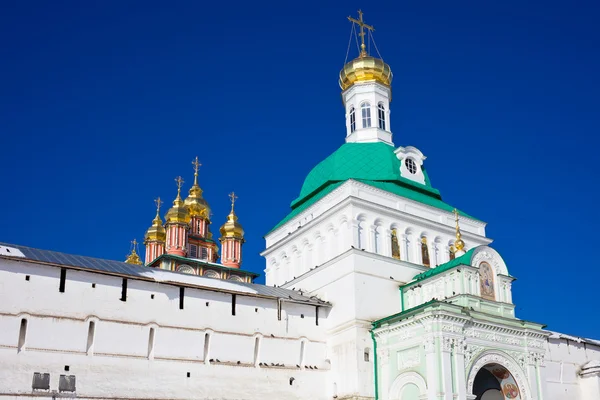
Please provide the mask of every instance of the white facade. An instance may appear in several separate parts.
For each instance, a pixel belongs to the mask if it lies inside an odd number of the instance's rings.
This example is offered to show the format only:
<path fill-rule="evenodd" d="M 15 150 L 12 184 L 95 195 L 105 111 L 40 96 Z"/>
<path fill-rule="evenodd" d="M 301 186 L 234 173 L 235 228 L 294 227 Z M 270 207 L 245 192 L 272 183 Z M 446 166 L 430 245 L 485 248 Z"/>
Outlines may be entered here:
<path fill-rule="evenodd" d="M 346 127 L 347 131 L 346 142 L 353 143 L 365 143 L 382 141 L 388 144 L 392 145 L 392 136 L 390 118 L 391 89 L 387 86 L 374 81 L 372 82 L 359 82 L 352 86 L 342 93 L 342 97 L 346 111 Z"/>

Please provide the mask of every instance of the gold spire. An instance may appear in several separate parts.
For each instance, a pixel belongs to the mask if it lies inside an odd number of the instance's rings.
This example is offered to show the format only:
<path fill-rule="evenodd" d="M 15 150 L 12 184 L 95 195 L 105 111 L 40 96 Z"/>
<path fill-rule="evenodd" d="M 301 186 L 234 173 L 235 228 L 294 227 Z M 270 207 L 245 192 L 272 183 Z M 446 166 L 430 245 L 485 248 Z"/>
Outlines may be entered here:
<path fill-rule="evenodd" d="M 159 214 L 161 206 L 163 203 L 159 196 L 155 201 L 155 203 L 157 208 L 156 215 L 154 219 L 150 228 L 146 231 L 144 244 L 145 243 L 146 245 L 148 241 L 157 241 L 164 242 L 166 239 L 166 232 Z"/>
<path fill-rule="evenodd" d="M 188 210 L 181 198 L 181 187 L 184 182 L 180 175 L 175 180 L 177 184 L 178 189 L 176 198 L 173 202 L 173 207 L 169 209 L 165 217 L 167 223 L 189 223 L 190 219 L 190 215 Z"/>
<path fill-rule="evenodd" d="M 233 191 L 229 196 L 231 200 L 231 210 L 227 218 L 226 223 L 221 226 L 220 231 L 221 235 L 221 239 L 226 238 L 234 238 L 243 239 L 244 231 L 241 225 L 238 221 L 238 218 L 235 213 L 234 208 L 235 202 L 238 198 Z"/>
<path fill-rule="evenodd" d="M 127 257 L 125 261 L 125 263 L 133 264 L 138 265 L 142 265 L 142 262 L 136 251 L 137 245 L 137 241 L 135 238 L 131 243 L 132 245 L 130 253 Z"/>
<path fill-rule="evenodd" d="M 363 19 L 363 11 L 358 10 L 359 18 L 357 19 L 348 16 L 348 19 L 351 23 L 356 24 L 360 27 L 361 47 L 359 57 L 345 64 L 339 75 L 339 84 L 343 91 L 347 89 L 357 82 L 369 82 L 376 81 L 386 86 L 390 86 L 393 77 L 391 69 L 382 59 L 373 57 L 368 55 L 365 40 L 365 29 L 370 32 L 374 31 L 374 27 L 365 23 Z"/>
<path fill-rule="evenodd" d="M 455 213 L 456 229 L 456 240 L 453 247 L 454 247 L 454 252 L 457 253 L 463 251 L 465 245 L 463 239 L 462 241 L 459 223 L 459 213 L 456 207 L 453 211 L 454 215 Z"/>
<path fill-rule="evenodd" d="M 192 164 L 194 167 L 194 183 L 190 189 L 188 197 L 185 200 L 185 204 L 189 211 L 191 217 L 200 217 L 204 219 L 209 220 L 209 216 L 210 210 L 206 201 L 202 196 L 203 190 L 199 187 L 198 183 L 199 167 L 202 165 L 199 161 L 197 156 L 192 162 Z"/>
<path fill-rule="evenodd" d="M 364 57 L 367 56 L 365 41 L 364 36 L 365 38 L 365 28 L 372 32 L 375 30 L 373 26 L 364 23 L 362 10 L 358 9 L 359 19 L 356 19 L 349 16 L 347 17 L 349 21 L 356 24 L 360 27 L 360 31 L 359 35 L 361 38 L 361 46 L 360 57 Z"/>

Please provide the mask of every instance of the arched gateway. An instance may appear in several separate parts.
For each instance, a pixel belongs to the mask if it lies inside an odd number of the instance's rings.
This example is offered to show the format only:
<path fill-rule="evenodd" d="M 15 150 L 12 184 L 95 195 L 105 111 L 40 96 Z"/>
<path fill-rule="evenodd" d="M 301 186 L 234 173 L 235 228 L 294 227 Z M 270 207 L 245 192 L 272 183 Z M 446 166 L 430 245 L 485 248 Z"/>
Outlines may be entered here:
<path fill-rule="evenodd" d="M 524 373 L 518 364 L 505 354 L 497 351 L 489 351 L 483 353 L 472 365 L 468 376 L 467 387 L 468 398 L 478 400 L 526 400 L 530 399 L 530 391 Z"/>

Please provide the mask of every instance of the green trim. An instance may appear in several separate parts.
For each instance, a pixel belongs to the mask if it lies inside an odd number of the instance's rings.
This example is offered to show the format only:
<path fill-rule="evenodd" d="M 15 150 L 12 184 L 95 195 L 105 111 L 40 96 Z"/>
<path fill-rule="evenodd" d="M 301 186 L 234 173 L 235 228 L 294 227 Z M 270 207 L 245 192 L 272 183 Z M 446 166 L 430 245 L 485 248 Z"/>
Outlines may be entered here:
<path fill-rule="evenodd" d="M 188 263 L 192 263 L 198 266 L 208 267 L 227 271 L 249 276 L 253 278 L 259 277 L 261 275 L 252 272 L 236 268 L 232 268 L 224 266 L 220 264 L 206 262 L 199 260 L 192 259 L 180 256 L 171 254 L 162 254 L 146 266 L 150 267 L 159 261 L 163 259 L 172 259 L 177 260 L 184 261 Z"/>
<path fill-rule="evenodd" d="M 374 390 L 375 400 L 379 400 L 378 391 L 378 371 L 377 346 L 377 342 L 375 338 L 373 330 L 369 330 L 373 341 L 374 367 Z"/>
<path fill-rule="evenodd" d="M 449 270 L 460 265 L 470 266 L 473 253 L 479 247 L 474 247 L 461 256 L 447 262 L 429 270 L 419 274 L 415 276 L 411 282 L 403 286 L 407 286 L 444 272 Z"/>
<path fill-rule="evenodd" d="M 442 303 L 437 300 L 431 300 L 427 302 L 407 310 L 397 313 L 376 321 L 372 322 L 373 329 L 377 329 L 378 328 L 384 323 L 388 321 L 401 316 L 405 314 L 411 313 L 420 309 L 431 305 L 437 303 L 441 304 Z"/>

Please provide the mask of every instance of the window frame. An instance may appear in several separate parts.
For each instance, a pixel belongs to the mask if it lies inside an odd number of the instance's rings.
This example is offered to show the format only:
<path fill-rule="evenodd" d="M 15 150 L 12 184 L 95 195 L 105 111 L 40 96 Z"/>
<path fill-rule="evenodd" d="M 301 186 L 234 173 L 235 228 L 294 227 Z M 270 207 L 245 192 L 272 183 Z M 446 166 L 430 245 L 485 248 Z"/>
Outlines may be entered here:
<path fill-rule="evenodd" d="M 371 105 L 369 102 L 365 102 L 361 104 L 361 111 L 362 127 L 365 128 L 370 128 L 372 127 L 371 114 Z"/>
<path fill-rule="evenodd" d="M 386 130 L 386 124 L 385 107 L 383 103 L 384 102 L 379 102 L 377 107 L 378 111 L 378 123 L 379 129 Z"/>

